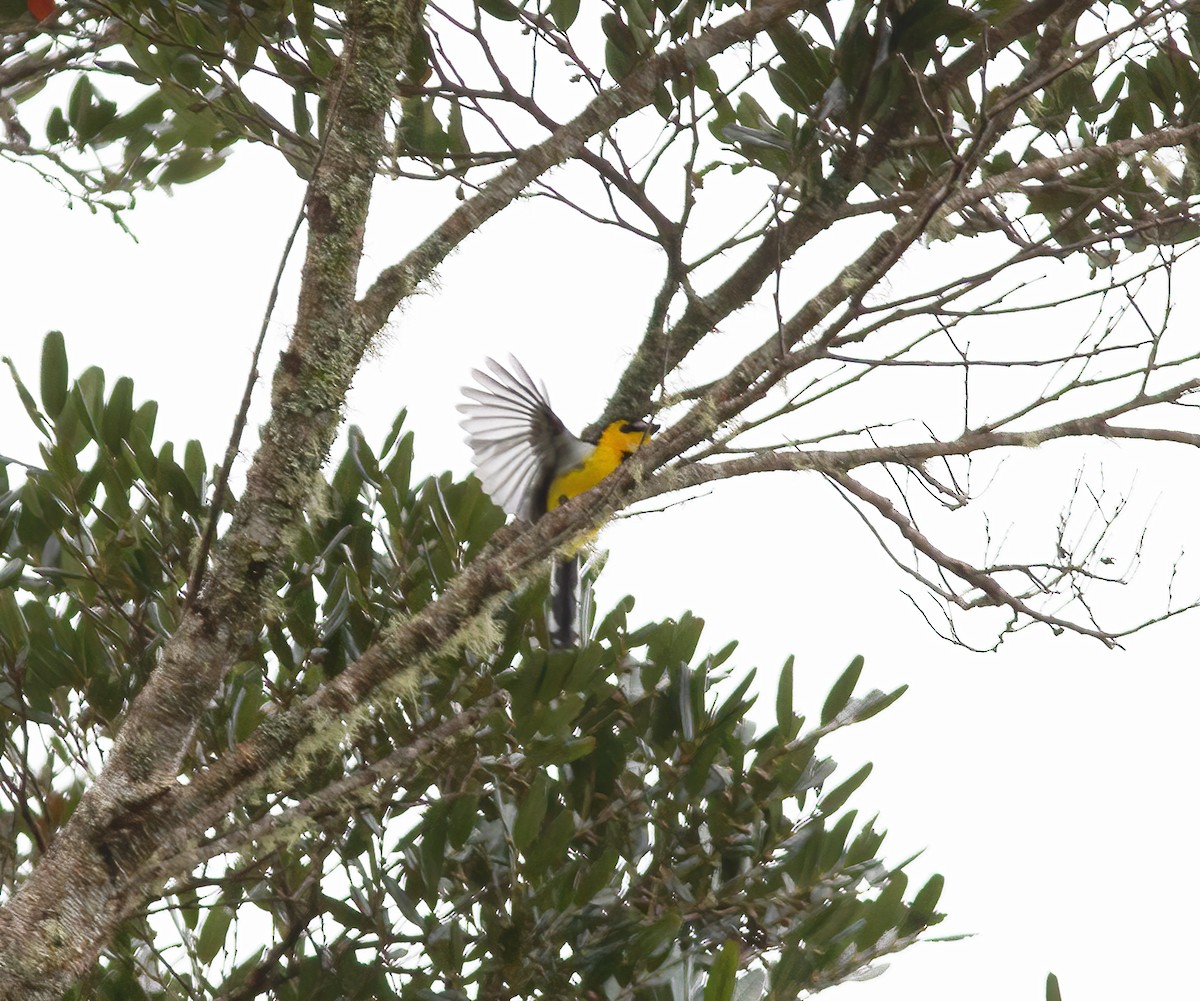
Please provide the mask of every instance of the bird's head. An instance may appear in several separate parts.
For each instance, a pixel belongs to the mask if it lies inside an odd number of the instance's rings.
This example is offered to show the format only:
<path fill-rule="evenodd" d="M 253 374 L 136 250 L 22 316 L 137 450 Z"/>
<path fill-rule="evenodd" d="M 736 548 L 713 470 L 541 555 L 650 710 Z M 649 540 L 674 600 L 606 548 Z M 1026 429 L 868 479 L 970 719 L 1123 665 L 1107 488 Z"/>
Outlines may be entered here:
<path fill-rule="evenodd" d="M 660 427 L 657 423 L 643 420 L 618 420 L 609 424 L 599 435 L 598 448 L 611 450 L 616 453 L 622 461 L 645 444 Z"/>

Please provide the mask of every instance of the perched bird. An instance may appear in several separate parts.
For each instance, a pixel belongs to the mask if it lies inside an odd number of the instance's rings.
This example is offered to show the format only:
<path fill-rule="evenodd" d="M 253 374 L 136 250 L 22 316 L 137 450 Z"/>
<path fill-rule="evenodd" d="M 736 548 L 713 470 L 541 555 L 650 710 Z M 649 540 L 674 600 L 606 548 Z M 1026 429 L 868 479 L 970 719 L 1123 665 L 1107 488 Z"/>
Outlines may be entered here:
<path fill-rule="evenodd" d="M 494 502 L 509 513 L 529 523 L 600 483 L 657 431 L 659 425 L 643 420 L 616 420 L 603 429 L 595 441 L 585 441 L 572 434 L 552 410 L 544 386 L 535 382 L 518 360 L 510 355 L 508 369 L 492 359 L 486 359 L 490 372 L 476 369 L 471 373 L 481 388 L 467 386 L 462 389 L 470 401 L 457 407 L 466 417 L 461 423 L 473 452 L 478 479 Z M 550 639 L 555 647 L 567 647 L 577 642 L 576 617 L 579 562 L 577 555 L 555 561 L 551 583 Z"/>

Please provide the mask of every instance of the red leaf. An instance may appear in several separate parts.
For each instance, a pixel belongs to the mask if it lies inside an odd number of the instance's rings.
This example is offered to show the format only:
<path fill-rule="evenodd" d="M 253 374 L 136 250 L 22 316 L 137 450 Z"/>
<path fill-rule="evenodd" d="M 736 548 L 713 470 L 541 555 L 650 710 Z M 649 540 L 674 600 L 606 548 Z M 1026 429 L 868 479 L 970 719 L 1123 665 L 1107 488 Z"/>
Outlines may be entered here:
<path fill-rule="evenodd" d="M 45 20 L 53 15 L 56 9 L 56 4 L 55 0 L 27 0 L 27 6 L 29 11 L 39 22 Z"/>

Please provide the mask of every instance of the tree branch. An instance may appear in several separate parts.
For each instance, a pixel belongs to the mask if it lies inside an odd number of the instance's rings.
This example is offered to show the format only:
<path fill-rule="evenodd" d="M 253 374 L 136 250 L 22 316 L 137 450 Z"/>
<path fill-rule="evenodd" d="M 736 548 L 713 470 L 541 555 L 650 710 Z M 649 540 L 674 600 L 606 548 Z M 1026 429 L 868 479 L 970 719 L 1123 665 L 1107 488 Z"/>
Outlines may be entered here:
<path fill-rule="evenodd" d="M 381 330 L 396 306 L 425 282 L 452 251 L 491 218 L 514 201 L 535 180 L 554 167 L 581 154 L 587 141 L 652 102 L 657 88 L 665 82 L 688 73 L 726 49 L 754 37 L 771 24 L 809 6 L 812 0 L 776 0 L 755 5 L 752 9 L 640 63 L 618 85 L 600 92 L 577 117 L 554 132 L 548 139 L 521 152 L 511 164 L 448 217 L 426 239 L 398 263 L 383 270 L 356 307 L 358 321 L 368 329 Z"/>

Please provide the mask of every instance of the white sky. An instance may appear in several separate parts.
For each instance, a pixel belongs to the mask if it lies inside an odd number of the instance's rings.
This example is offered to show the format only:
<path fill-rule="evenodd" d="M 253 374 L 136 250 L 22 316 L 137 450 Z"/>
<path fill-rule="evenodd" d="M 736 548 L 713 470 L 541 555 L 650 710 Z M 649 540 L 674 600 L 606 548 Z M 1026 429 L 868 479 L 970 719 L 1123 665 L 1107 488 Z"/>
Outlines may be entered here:
<path fill-rule="evenodd" d="M 893 568 L 834 493 L 816 478 L 778 476 L 718 485 L 706 499 L 611 527 L 604 538 L 612 553 L 599 593 L 601 612 L 625 592 L 637 595 L 636 621 L 691 610 L 707 620 L 706 648 L 740 638 L 737 667 L 759 666 L 764 715 L 772 711 L 776 670 L 789 653 L 796 653 L 798 708 L 816 714 L 833 679 L 856 652 L 867 656 L 863 687 L 912 686 L 907 695 L 879 717 L 828 741 L 846 776 L 868 759 L 876 770 L 854 799 L 865 816 L 878 809 L 892 862 L 926 848 L 909 870 L 914 890 L 934 870 L 946 874 L 945 933 L 977 932 L 969 941 L 912 948 L 879 980 L 835 989 L 836 997 L 905 1001 L 1030 1001 L 1041 998 L 1046 971 L 1058 973 L 1067 1001 L 1195 997 L 1191 965 L 1200 926 L 1194 840 L 1197 823 L 1195 707 L 1200 703 L 1194 615 L 1129 640 L 1129 651 L 1108 652 L 1095 642 L 1030 630 L 992 655 L 967 655 L 935 638 L 899 591 L 911 583 Z M 211 463 L 223 450 L 279 253 L 299 204 L 302 186 L 271 154 L 251 149 L 196 186 L 144 196 L 129 220 L 139 244 L 102 217 L 64 208 L 63 198 L 23 169 L 0 163 L 6 234 L 0 245 L 0 348 L 35 386 L 42 336 L 51 327 L 64 330 L 73 375 L 92 363 L 136 379 L 135 397 L 159 401 L 158 440 L 200 438 Z M 487 225 L 441 269 L 438 285 L 408 307 L 358 377 L 346 416 L 378 443 L 401 405 L 409 407 L 420 473 L 469 469 L 454 406 L 469 369 L 488 354 L 514 353 L 544 382 L 569 425 L 595 418 L 638 339 L 657 269 L 642 276 L 604 230 L 573 243 L 557 228 L 564 215 L 525 202 Z M 1095 444 L 1118 487 L 1134 477 L 1161 553 L 1197 549 L 1195 456 L 1170 447 L 1135 449 Z M 368 279 L 422 237 L 450 206 L 423 186 L 382 185 L 373 215 L 365 271 Z M 1052 529 L 1063 501 L 1047 488 L 1073 475 L 1077 453 L 1061 446 L 1014 458 L 998 497 L 1003 519 Z M 36 461 L 32 436 L 6 376 L 0 380 L 0 452 Z M 266 357 L 267 372 L 284 341 L 296 286 L 298 258 L 291 262 Z M 1131 609 L 1161 605 L 1164 580 L 1147 575 L 1130 589 Z M 251 426 L 262 420 L 267 390 L 261 385 Z M 1195 313 L 1174 318 L 1195 331 Z M 919 251 L 905 267 L 922 267 Z"/>

